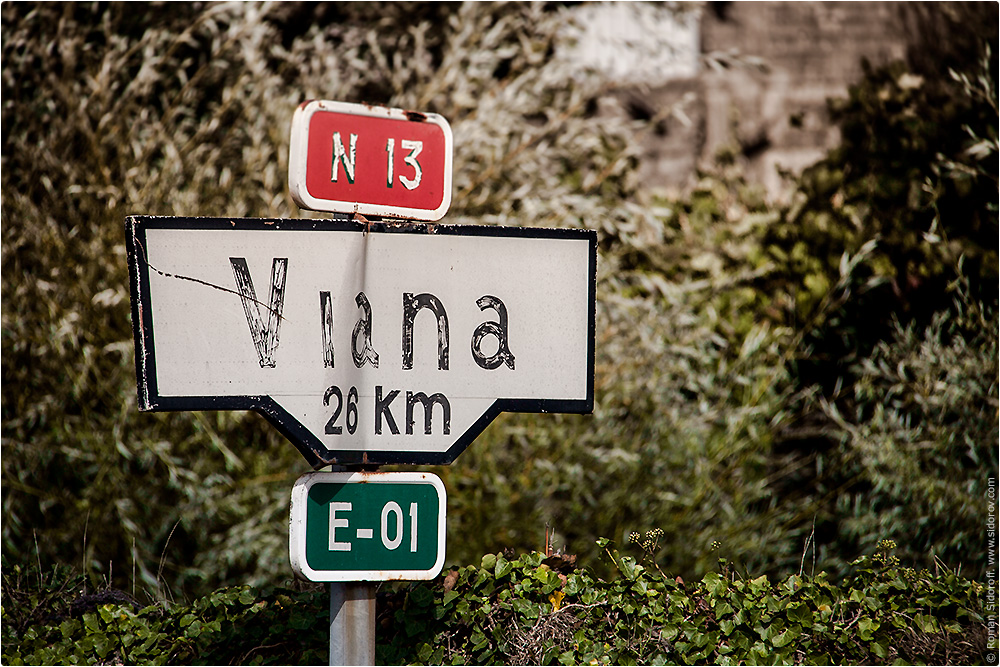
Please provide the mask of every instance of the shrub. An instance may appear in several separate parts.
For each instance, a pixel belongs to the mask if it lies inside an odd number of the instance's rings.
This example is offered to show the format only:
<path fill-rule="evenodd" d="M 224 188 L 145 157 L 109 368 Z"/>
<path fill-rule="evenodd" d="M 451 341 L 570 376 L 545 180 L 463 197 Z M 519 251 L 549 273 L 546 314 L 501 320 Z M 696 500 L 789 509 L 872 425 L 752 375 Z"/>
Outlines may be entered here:
<path fill-rule="evenodd" d="M 989 478 L 997 479 L 997 376 L 998 323 L 996 307 L 985 309 L 960 293 L 953 312 L 936 313 L 927 329 L 896 324 L 893 339 L 882 342 L 854 371 L 857 379 L 848 390 L 854 396 L 820 399 L 823 411 L 837 425 L 838 450 L 826 460 L 841 469 L 836 476 L 842 492 L 834 502 L 840 523 L 838 551 L 869 552 L 881 538 L 890 537 L 905 547 L 901 557 L 930 566 L 935 558 L 960 565 L 968 577 L 984 580 L 988 566 L 982 526 Z"/>
<path fill-rule="evenodd" d="M 390 586 L 377 597 L 376 661 L 383 664 L 878 664 L 900 661 L 910 664 L 982 664 L 986 647 L 981 586 L 944 569 L 934 574 L 901 566 L 887 541 L 873 557 L 859 558 L 850 577 L 836 583 L 823 574 L 794 574 L 777 581 L 738 574 L 726 561 L 692 584 L 665 575 L 654 565 L 621 554 L 605 540 L 599 541 L 617 576 L 607 581 L 576 567 L 565 557 L 534 552 L 514 558 L 499 554 L 484 555 L 479 565 L 454 568 L 433 582 Z M 126 662 L 132 664 L 325 664 L 328 621 L 326 592 L 260 591 L 247 587 L 218 590 L 187 605 L 136 607 L 91 596 L 86 604 L 50 605 L 61 597 L 44 587 L 30 594 L 8 580 L 4 588 L 3 658 L 6 665 Z M 50 603 L 48 615 L 26 624 L 25 606 L 39 591 Z"/>
<path fill-rule="evenodd" d="M 290 120 L 297 105 L 308 98 L 369 102 L 440 112 L 453 123 L 456 139 L 454 222 L 600 225 L 613 205 L 579 192 L 618 191 L 628 172 L 627 128 L 586 114 L 598 85 L 588 76 L 570 77 L 564 60 L 554 59 L 563 14 L 543 5 L 427 5 L 154 5 L 19 4 L 3 6 L 3 434 L 3 550 L 19 562 L 82 562 L 93 576 L 118 575 L 135 566 L 150 596 L 209 591 L 221 582 L 280 583 L 286 552 L 285 520 L 290 485 L 306 468 L 298 453 L 252 413 L 137 414 L 122 224 L 127 213 L 285 217 L 298 215 L 285 188 Z M 33 536 L 45 549 L 36 555 Z"/>
<path fill-rule="evenodd" d="M 671 537 L 656 552 L 660 562 L 693 581 L 713 569 L 716 540 L 741 566 L 775 577 L 796 571 L 803 543 L 814 536 L 823 567 L 840 572 L 880 535 L 876 530 L 915 502 L 927 527 L 901 526 L 912 554 L 951 554 L 970 543 L 973 495 L 959 511 L 963 528 L 953 535 L 933 508 L 962 504 L 956 489 L 982 473 L 952 451 L 985 434 L 971 461 L 997 439 L 968 401 L 996 399 L 975 370 L 996 367 L 990 338 L 969 339 L 932 315 L 954 295 L 934 291 L 955 277 L 954 260 L 964 252 L 972 302 L 995 313 L 996 235 L 995 95 L 988 69 L 959 71 L 948 81 L 874 69 L 843 108 L 846 145 L 806 176 L 791 208 L 773 207 L 734 173 L 705 177 L 688 197 L 666 200 L 638 187 L 635 166 L 647 124 L 596 113 L 612 84 L 573 68 L 563 57 L 565 9 L 552 4 L 120 5 L 9 3 L 3 6 L 2 334 L 3 546 L 11 564 L 81 563 L 91 584 L 103 577 L 120 587 L 134 568 L 140 595 L 163 601 L 208 593 L 223 584 L 282 585 L 287 577 L 287 492 L 306 465 L 290 445 L 255 415 L 240 413 L 137 414 L 122 223 L 128 213 L 286 217 L 300 215 L 284 187 L 290 115 L 308 97 L 432 110 L 450 119 L 456 138 L 454 195 L 449 223 L 580 226 L 599 230 L 596 403 L 594 416 L 503 415 L 457 463 L 440 472 L 449 487 L 452 562 L 467 562 L 486 552 L 540 546 L 548 523 L 559 545 L 598 565 L 597 534 L 625 543 L 629 533 L 661 525 Z M 952 386 L 943 410 L 918 401 L 920 386 L 867 371 L 861 363 L 915 362 L 913 345 L 941 333 L 949 340 L 929 349 L 963 365 L 956 382 L 973 382 L 966 394 Z M 932 448 L 936 457 L 952 457 L 942 487 L 930 483 L 936 469 L 905 443 L 956 434 Z M 887 439 L 898 465 L 885 476 L 866 447 L 869 436 Z M 915 465 L 924 475 L 922 490 L 904 491 L 896 482 Z M 887 391 L 896 413 L 865 425 Z M 906 332 L 892 349 L 891 312 Z M 863 318 L 873 310 L 887 317 L 872 329 Z M 871 515 L 866 493 L 884 482 Z M 915 365 L 922 379 L 945 369 Z M 923 303 L 927 317 L 910 316 Z"/>
<path fill-rule="evenodd" d="M 802 510 L 789 522 L 804 529 L 812 520 L 825 568 L 840 573 L 851 559 L 887 536 L 907 545 L 914 560 L 949 554 L 975 578 L 985 574 L 986 555 L 979 527 L 987 478 L 996 474 L 997 275 L 997 103 L 992 46 L 981 44 L 978 61 L 968 72 L 918 76 L 899 63 L 867 71 L 848 99 L 832 104 L 844 136 L 840 146 L 803 174 L 791 206 L 763 233 L 762 242 L 776 268 L 760 284 L 780 312 L 803 334 L 803 344 L 794 354 L 792 380 L 802 390 L 775 439 L 775 451 L 790 461 L 813 461 L 778 489 L 797 498 Z M 859 259 L 851 271 L 844 272 L 849 256 Z"/>
<path fill-rule="evenodd" d="M 977 62 L 966 72 L 950 71 L 947 76 L 919 76 L 900 62 L 876 69 L 865 65 L 865 75 L 844 100 L 831 101 L 831 112 L 843 135 L 839 146 L 802 174 L 792 203 L 762 241 L 779 269 L 770 279 L 780 277 L 779 290 L 785 295 L 789 317 L 812 329 L 810 342 L 824 354 L 800 360 L 799 376 L 805 383 L 820 382 L 829 390 L 841 374 L 841 366 L 866 354 L 891 331 L 893 318 L 926 326 L 935 313 L 951 308 L 948 284 L 955 280 L 960 262 L 975 300 L 990 304 L 997 300 L 997 98 L 991 46 L 983 44 Z M 853 255 L 870 242 L 875 244 L 857 273 L 853 291 L 838 302 L 838 309 L 823 311 L 829 288 L 836 282 L 843 254 Z"/>

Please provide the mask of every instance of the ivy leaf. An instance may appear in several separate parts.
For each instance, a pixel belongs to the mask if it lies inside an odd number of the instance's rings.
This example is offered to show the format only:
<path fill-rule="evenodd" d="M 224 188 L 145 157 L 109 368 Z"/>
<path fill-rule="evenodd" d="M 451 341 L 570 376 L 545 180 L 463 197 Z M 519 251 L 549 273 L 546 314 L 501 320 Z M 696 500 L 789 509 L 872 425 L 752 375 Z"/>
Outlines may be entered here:
<path fill-rule="evenodd" d="M 637 564 L 634 558 L 630 556 L 625 556 L 620 559 L 620 566 L 623 574 L 629 581 L 634 581 L 638 575 L 643 570 L 642 566 Z"/>
<path fill-rule="evenodd" d="M 871 641 L 873 632 L 880 627 L 880 623 L 877 621 L 867 617 L 862 617 L 858 623 L 858 636 L 864 641 Z"/>
<path fill-rule="evenodd" d="M 418 606 L 423 607 L 427 606 L 433 603 L 434 595 L 426 586 L 418 585 L 410 591 L 409 596 L 412 602 Z"/>
<path fill-rule="evenodd" d="M 791 605 L 786 609 L 786 614 L 788 619 L 804 626 L 811 626 L 813 615 L 812 611 L 804 604 L 799 603 Z"/>
<path fill-rule="evenodd" d="M 429 644 L 425 642 L 420 644 L 417 653 L 418 658 L 424 663 L 428 663 L 433 653 L 433 647 Z"/>
<path fill-rule="evenodd" d="M 96 615 L 92 613 L 86 613 L 83 617 L 85 627 L 91 632 L 98 632 L 100 624 Z"/>
<path fill-rule="evenodd" d="M 539 613 L 537 605 L 529 600 L 521 599 L 516 599 L 512 604 L 516 612 L 528 619 L 534 619 L 538 617 Z"/>
<path fill-rule="evenodd" d="M 799 626 L 795 625 L 791 625 L 776 636 L 771 638 L 771 642 L 774 647 L 779 648 L 786 646 L 801 635 L 801 630 Z"/>
<path fill-rule="evenodd" d="M 481 567 L 483 570 L 492 571 L 496 567 L 497 561 L 497 556 L 494 554 L 487 554 L 482 557 L 481 563 Z"/>
<path fill-rule="evenodd" d="M 939 632 L 938 622 L 936 618 L 927 614 L 918 614 L 914 615 L 914 621 L 921 632 L 930 634 Z"/>
<path fill-rule="evenodd" d="M 500 579 L 508 575 L 513 570 L 514 566 L 513 562 L 508 561 L 501 555 L 499 555 L 496 560 L 495 571 L 494 575 L 496 579 Z"/>
<path fill-rule="evenodd" d="M 728 582 L 716 572 L 709 572 L 704 576 L 702 581 L 710 594 L 714 596 L 719 596 L 727 590 L 728 586 Z"/>

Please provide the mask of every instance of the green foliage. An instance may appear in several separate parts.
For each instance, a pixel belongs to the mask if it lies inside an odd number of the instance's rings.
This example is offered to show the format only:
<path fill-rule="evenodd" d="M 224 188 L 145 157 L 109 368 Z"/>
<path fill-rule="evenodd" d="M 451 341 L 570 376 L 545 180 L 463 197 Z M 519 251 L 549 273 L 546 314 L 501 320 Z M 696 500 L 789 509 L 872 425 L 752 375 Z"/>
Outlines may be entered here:
<path fill-rule="evenodd" d="M 318 214 L 296 211 L 285 186 L 290 116 L 305 98 L 336 99 L 434 111 L 449 119 L 456 138 L 454 197 L 447 223 L 590 227 L 599 231 L 596 397 L 593 416 L 504 415 L 453 465 L 438 471 L 448 485 L 451 562 L 471 562 L 482 553 L 540 547 L 548 524 L 557 543 L 609 577 L 619 565 L 597 563 L 599 534 L 625 545 L 628 534 L 662 526 L 655 561 L 693 581 L 714 570 L 717 543 L 740 567 L 779 579 L 799 570 L 803 546 L 810 543 L 821 568 L 840 574 L 884 536 L 898 540 L 908 559 L 941 557 L 980 577 L 986 554 L 976 536 L 983 480 L 996 471 L 996 93 L 991 67 L 958 59 L 947 79 L 890 68 L 870 71 L 839 109 L 845 144 L 804 176 L 790 206 L 773 206 L 731 166 L 708 175 L 685 197 L 666 199 L 638 186 L 635 166 L 650 125 L 596 113 L 613 84 L 576 70 L 564 57 L 566 10 L 555 5 L 519 3 L 159 4 L 4 4 L 3 9 L 2 302 L 3 548 L 11 565 L 81 563 L 88 587 L 101 580 L 154 601 L 170 619 L 170 600 L 207 595 L 221 585 L 287 585 L 287 506 L 290 486 L 306 464 L 261 418 L 245 413 L 138 414 L 122 225 L 127 213 L 293 217 Z M 960 274 L 968 277 L 967 290 L 949 290 Z M 620 659 L 646 659 L 618 647 Z M 586 656 L 613 650 L 594 643 Z"/>
<path fill-rule="evenodd" d="M 54 575 L 39 588 L 27 587 L 28 581 L 14 581 L 5 573 L 3 609 L 3 664 L 135 664 L 139 665 L 186 664 L 327 664 L 328 602 L 315 593 L 280 590 L 261 591 L 247 586 L 217 590 L 186 605 L 155 604 L 143 607 L 121 592 L 109 588 L 87 594 L 83 576 L 67 578 Z M 16 566 L 14 577 L 30 578 L 37 572 L 24 573 Z"/>
<path fill-rule="evenodd" d="M 3 6 L 4 108 L 3 233 L 3 552 L 23 562 L 41 559 L 84 564 L 89 574 L 123 577 L 134 568 L 143 591 L 155 597 L 210 579 L 262 580 L 285 555 L 287 539 L 271 529 L 286 514 L 287 490 L 296 475 L 296 455 L 253 415 L 235 413 L 138 415 L 122 222 L 127 213 L 266 215 L 287 214 L 281 166 L 287 154 L 272 137 L 289 122 L 298 98 L 277 96 L 280 72 L 263 66 L 275 37 L 252 7 L 174 7 L 161 11 L 150 5 L 23 5 Z M 35 543 L 46 545 L 43 553 L 33 553 Z"/>
<path fill-rule="evenodd" d="M 795 562 L 805 536 L 789 535 L 776 515 L 768 479 L 773 431 L 782 425 L 789 396 L 788 349 L 796 346 L 795 332 L 756 315 L 755 309 L 767 306 L 753 284 L 772 269 L 766 261 L 750 262 L 761 230 L 775 220 L 758 191 L 732 174 L 723 179 L 706 177 L 685 201 L 668 201 L 641 191 L 602 221 L 598 270 L 595 411 L 590 416 L 504 415 L 453 465 L 436 471 L 454 491 L 448 502 L 462 505 L 448 520 L 464 546 L 477 551 L 540 545 L 546 524 L 555 531 L 554 543 L 596 564 L 595 535 L 605 534 L 622 543 L 630 532 L 659 524 L 678 539 L 665 540 L 660 555 L 685 576 L 712 568 L 711 543 L 719 541 L 748 567 L 765 568 Z"/>
<path fill-rule="evenodd" d="M 831 101 L 831 112 L 842 133 L 841 144 L 826 157 L 803 173 L 793 201 L 778 224 L 769 227 L 763 243 L 781 271 L 780 290 L 792 296 L 786 307 L 791 317 L 813 329 L 815 345 L 824 349 L 825 359 L 803 369 L 806 381 L 832 382 L 839 372 L 834 366 L 853 359 L 856 352 L 867 353 L 891 326 L 893 316 L 926 324 L 934 313 L 951 307 L 947 285 L 956 278 L 960 258 L 975 299 L 990 303 L 997 299 L 997 92 L 991 48 L 986 44 L 968 72 L 933 77 L 914 74 L 901 61 L 875 70 L 865 64 L 865 77 L 851 89 L 848 99 Z M 855 293 L 843 295 L 835 312 L 823 311 L 830 287 L 842 274 L 842 257 L 856 254 L 867 244 L 874 243 L 852 285 Z"/>
<path fill-rule="evenodd" d="M 997 420 L 997 99 L 992 46 L 984 44 L 966 72 L 915 75 L 901 63 L 866 71 L 847 99 L 830 104 L 842 131 L 842 144 L 801 176 L 791 204 L 760 238 L 775 269 L 760 282 L 763 294 L 772 294 L 770 313 L 799 330 L 803 344 L 794 351 L 794 383 L 804 390 L 787 406 L 791 415 L 775 439 L 776 450 L 787 452 L 786 461 L 814 460 L 780 487 L 792 491 L 803 511 L 788 520 L 817 540 L 826 569 L 843 572 L 852 555 L 870 550 L 881 538 L 892 537 L 909 548 L 906 557 L 929 565 L 936 555 L 963 565 L 970 576 L 983 577 L 986 566 L 976 499 L 985 497 L 987 477 L 996 474 Z"/>
<path fill-rule="evenodd" d="M 938 313 L 926 329 L 897 324 L 892 338 L 883 342 L 852 371 L 858 378 L 849 390 L 852 396 L 820 399 L 822 409 L 834 424 L 840 442 L 827 460 L 840 468 L 838 483 L 850 482 L 836 501 L 836 515 L 842 518 L 839 551 L 870 551 L 882 537 L 891 537 L 906 548 L 900 555 L 908 561 L 930 563 L 935 558 L 961 565 L 968 576 L 983 579 L 988 565 L 982 539 L 983 514 L 971 499 L 986 499 L 988 479 L 997 477 L 998 364 L 996 355 L 1000 325 L 995 307 L 986 310 L 960 293 L 954 311 Z"/>
<path fill-rule="evenodd" d="M 488 553 L 479 564 L 453 569 L 433 582 L 390 587 L 378 595 L 376 653 L 379 664 L 888 664 L 982 664 L 986 647 L 981 586 L 946 570 L 935 574 L 901 566 L 890 541 L 883 542 L 875 555 L 855 561 L 853 574 L 838 584 L 824 575 L 795 574 L 777 581 L 739 576 L 726 561 L 690 585 L 664 574 L 649 561 L 649 542 L 640 559 L 621 554 L 605 539 L 598 541 L 616 575 L 603 581 L 585 569 L 572 568 L 565 557 L 534 552 L 514 558 Z M 50 615 L 25 624 L 25 596 L 12 611 L 10 586 L 5 586 L 3 652 L 4 664 L 91 664 L 121 661 L 130 664 L 325 664 L 327 619 L 326 592 L 258 591 L 249 587 L 222 589 L 186 605 L 138 608 L 122 603 L 92 603 L 64 611 L 46 607 Z M 51 598 L 52 587 L 40 589 Z"/>
<path fill-rule="evenodd" d="M 857 560 L 852 574 L 838 585 L 822 573 L 816 576 L 792 575 L 774 583 L 766 577 L 741 577 L 723 560 L 700 580 L 688 585 L 611 548 L 609 540 L 599 541 L 615 571 L 615 578 L 604 581 L 581 569 L 560 571 L 561 558 L 534 552 L 510 561 L 501 554 L 484 556 L 480 565 L 455 569 L 436 583 L 411 586 L 380 612 L 389 641 L 378 645 L 379 662 L 400 664 L 883 664 L 901 661 L 906 664 L 974 664 L 982 659 L 986 650 L 980 585 L 948 572 L 935 575 L 900 566 L 887 541 L 874 557 Z"/>

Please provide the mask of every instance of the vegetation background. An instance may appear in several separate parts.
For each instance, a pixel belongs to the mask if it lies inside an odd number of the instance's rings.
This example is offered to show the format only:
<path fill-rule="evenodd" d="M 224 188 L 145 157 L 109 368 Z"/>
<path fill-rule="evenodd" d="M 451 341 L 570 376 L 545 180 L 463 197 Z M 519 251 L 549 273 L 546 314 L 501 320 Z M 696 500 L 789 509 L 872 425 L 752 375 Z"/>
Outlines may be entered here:
<path fill-rule="evenodd" d="M 615 83 L 571 68 L 565 57 L 567 11 L 560 4 L 301 3 L 49 4 L 5 3 L 2 9 L 2 475 L 4 567 L 70 565 L 98 583 L 153 599 L 190 599 L 229 584 L 288 584 L 287 515 L 291 484 L 308 469 L 300 455 L 255 413 L 141 413 L 137 411 L 123 223 L 127 214 L 301 217 L 286 188 L 291 113 L 306 98 L 334 99 L 432 111 L 449 118 L 455 137 L 454 199 L 447 223 L 593 228 L 599 231 L 596 404 L 593 416 L 504 415 L 442 475 L 449 492 L 449 563 L 478 563 L 483 553 L 540 549 L 548 527 L 557 545 L 600 573 L 598 536 L 630 549 L 630 534 L 662 529 L 653 560 L 670 575 L 699 579 L 724 555 L 741 572 L 776 575 L 824 570 L 835 576 L 884 539 L 895 540 L 899 559 L 918 568 L 943 563 L 976 580 L 986 577 L 986 488 L 998 469 L 996 4 L 964 3 L 956 20 L 928 5 L 918 60 L 872 71 L 833 107 L 844 143 L 795 181 L 790 204 L 774 204 L 740 175 L 737 153 L 724 153 L 691 193 L 671 199 L 635 179 L 639 143 L 656 122 L 596 113 Z"/>

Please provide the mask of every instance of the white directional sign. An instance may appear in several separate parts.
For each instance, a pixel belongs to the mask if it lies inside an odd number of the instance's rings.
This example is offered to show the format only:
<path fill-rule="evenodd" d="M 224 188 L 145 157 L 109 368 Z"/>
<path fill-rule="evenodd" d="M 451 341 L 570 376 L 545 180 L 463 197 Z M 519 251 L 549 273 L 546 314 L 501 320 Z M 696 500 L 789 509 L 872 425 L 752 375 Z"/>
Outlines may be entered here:
<path fill-rule="evenodd" d="M 590 413 L 593 407 L 596 235 L 594 231 L 433 225 L 398 227 L 339 220 L 216 219 L 135 216 L 126 220 L 140 409 L 149 410 L 252 409 L 264 415 L 298 447 L 313 466 L 404 463 L 450 464 L 501 411 Z"/>

